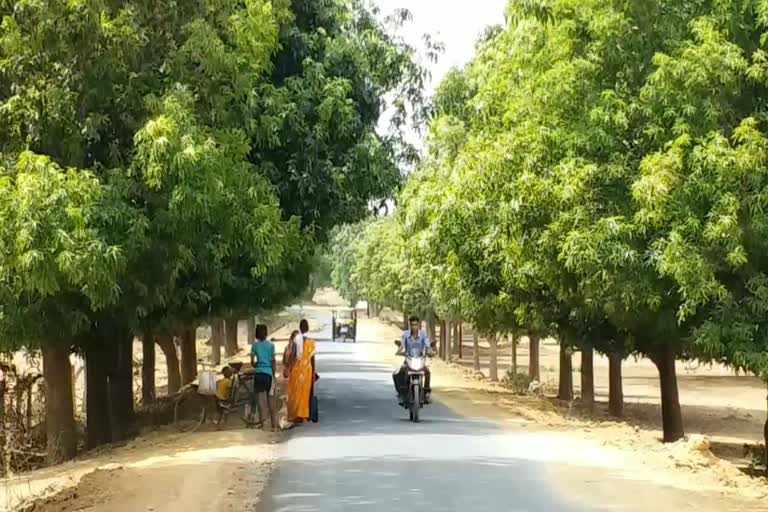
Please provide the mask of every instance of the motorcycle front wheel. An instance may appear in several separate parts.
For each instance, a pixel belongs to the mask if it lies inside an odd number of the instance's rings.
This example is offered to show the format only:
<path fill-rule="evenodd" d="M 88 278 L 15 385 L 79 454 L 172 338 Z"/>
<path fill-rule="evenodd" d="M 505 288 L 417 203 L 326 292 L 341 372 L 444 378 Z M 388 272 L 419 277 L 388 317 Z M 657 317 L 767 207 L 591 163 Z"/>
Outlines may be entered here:
<path fill-rule="evenodd" d="M 419 423 L 420 398 L 420 390 L 418 385 L 412 387 L 412 396 L 410 402 L 410 418 L 412 422 Z"/>

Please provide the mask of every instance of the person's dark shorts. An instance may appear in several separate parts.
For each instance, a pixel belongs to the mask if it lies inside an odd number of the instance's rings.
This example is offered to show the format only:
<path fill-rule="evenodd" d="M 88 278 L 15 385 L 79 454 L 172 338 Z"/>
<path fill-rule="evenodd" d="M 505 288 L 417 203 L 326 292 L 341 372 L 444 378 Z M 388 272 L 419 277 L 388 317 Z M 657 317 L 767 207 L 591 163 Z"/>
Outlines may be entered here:
<path fill-rule="evenodd" d="M 254 376 L 254 392 L 259 393 L 263 392 L 267 393 L 270 391 L 272 383 L 272 376 L 264 373 L 256 373 Z"/>

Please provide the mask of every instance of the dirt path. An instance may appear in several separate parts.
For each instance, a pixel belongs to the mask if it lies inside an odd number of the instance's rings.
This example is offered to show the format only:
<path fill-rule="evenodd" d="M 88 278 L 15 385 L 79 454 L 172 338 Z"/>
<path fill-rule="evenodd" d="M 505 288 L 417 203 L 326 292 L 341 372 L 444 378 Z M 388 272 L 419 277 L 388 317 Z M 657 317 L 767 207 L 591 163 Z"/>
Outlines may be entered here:
<path fill-rule="evenodd" d="M 279 441 L 279 434 L 269 434 L 255 430 L 246 430 L 234 425 L 235 418 L 231 418 L 233 429 L 182 434 L 168 428 L 137 439 L 125 446 L 76 462 L 2 481 L 0 485 L 0 501 L 6 510 L 13 510 L 23 504 L 36 512 L 58 512 L 91 511 L 131 512 L 145 510 L 165 512 L 218 511 L 239 509 L 245 501 L 255 503 L 269 476 L 274 456 L 274 444 Z"/>

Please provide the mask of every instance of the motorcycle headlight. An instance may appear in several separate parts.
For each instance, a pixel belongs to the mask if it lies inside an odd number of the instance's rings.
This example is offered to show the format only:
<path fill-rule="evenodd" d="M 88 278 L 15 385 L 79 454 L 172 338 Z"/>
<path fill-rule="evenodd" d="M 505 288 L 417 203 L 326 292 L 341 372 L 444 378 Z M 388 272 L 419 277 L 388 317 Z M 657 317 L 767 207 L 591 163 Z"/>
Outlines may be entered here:
<path fill-rule="evenodd" d="M 416 358 L 412 359 L 408 359 L 408 367 L 413 371 L 419 371 L 423 370 L 424 366 L 424 360 L 421 358 Z"/>

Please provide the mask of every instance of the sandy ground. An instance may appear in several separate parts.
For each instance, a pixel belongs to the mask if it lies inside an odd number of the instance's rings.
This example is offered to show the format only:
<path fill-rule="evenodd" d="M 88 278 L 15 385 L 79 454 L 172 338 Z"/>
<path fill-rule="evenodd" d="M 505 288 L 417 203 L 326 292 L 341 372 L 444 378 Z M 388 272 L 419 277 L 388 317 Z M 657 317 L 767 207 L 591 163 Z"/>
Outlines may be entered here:
<path fill-rule="evenodd" d="M 677 362 L 679 392 L 687 433 L 703 434 L 723 441 L 746 442 L 761 442 L 763 429 L 766 418 L 766 386 L 757 378 L 737 374 L 719 365 L 700 365 L 694 362 Z M 627 407 L 627 420 L 649 427 L 659 424 L 661 416 L 659 401 L 660 392 L 657 369 L 649 360 L 630 358 L 623 363 L 624 396 Z M 559 346 L 552 340 L 546 340 L 540 347 L 541 356 L 540 369 L 543 383 L 551 390 L 557 390 L 559 363 Z M 594 363 L 596 399 L 606 402 L 608 397 L 608 359 L 595 353 Z M 523 338 L 518 348 L 518 372 L 528 373 L 528 350 L 527 338 Z M 511 367 L 511 343 L 500 346 L 500 376 Z M 456 363 L 467 369 L 472 369 L 472 346 L 469 338 L 464 341 L 464 357 Z M 574 387 L 577 396 L 580 391 L 580 353 L 573 355 Z M 489 347 L 484 342 L 480 349 L 483 372 L 487 375 Z"/>
<path fill-rule="evenodd" d="M 242 496 L 248 496 L 248 501 L 255 504 L 261 490 L 268 480 L 274 457 L 274 445 L 281 435 L 237 427 L 219 431 L 209 430 L 192 433 L 180 433 L 174 429 L 163 429 L 141 437 L 120 448 L 103 450 L 84 459 L 0 482 L 0 502 L 4 510 L 15 510 L 23 505 L 36 512 L 102 511 L 131 512 L 140 510 L 173 511 L 206 511 L 233 510 L 244 505 Z"/>

